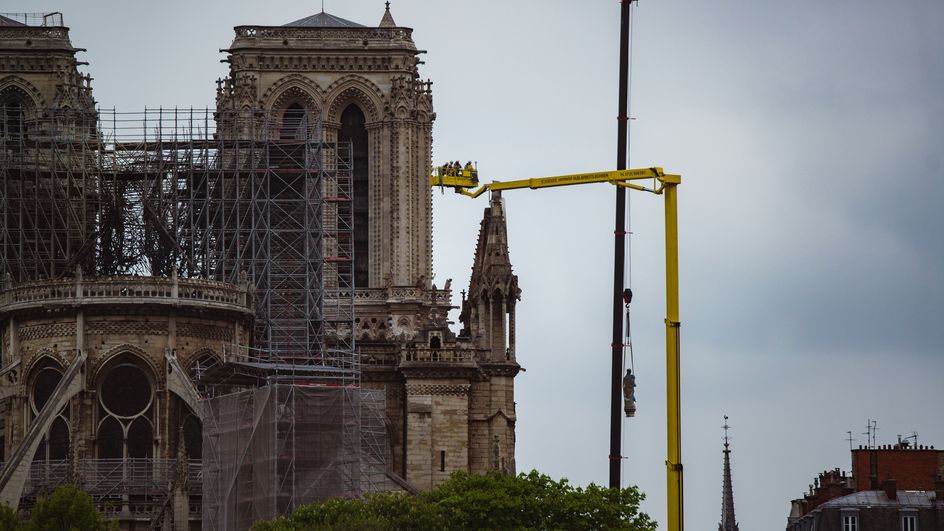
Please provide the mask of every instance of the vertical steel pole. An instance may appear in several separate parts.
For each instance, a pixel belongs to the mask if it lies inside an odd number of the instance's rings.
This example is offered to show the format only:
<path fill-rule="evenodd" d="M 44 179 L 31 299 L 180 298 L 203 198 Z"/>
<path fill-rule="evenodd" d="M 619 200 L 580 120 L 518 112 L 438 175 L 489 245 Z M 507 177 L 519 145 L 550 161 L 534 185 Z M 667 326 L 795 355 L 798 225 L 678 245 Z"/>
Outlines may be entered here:
<path fill-rule="evenodd" d="M 614 488 L 621 488 L 620 468 L 621 458 L 622 394 L 621 390 L 623 345 L 622 294 L 624 287 L 626 190 L 617 185 L 614 238 L 614 265 L 612 347 L 611 387 L 609 487 Z M 633 0 L 621 0 L 621 14 L 619 80 L 619 106 L 617 140 L 617 170 L 626 170 L 627 146 L 627 132 L 628 118 L 627 114 L 629 85 L 628 80 L 629 58 L 630 5 Z"/>
<path fill-rule="evenodd" d="M 666 263 L 666 353 L 667 399 L 667 479 L 668 531 L 683 531 L 683 470 L 681 460 L 680 366 L 680 332 L 679 309 L 677 185 L 680 179 L 676 176 L 667 176 L 664 192 L 665 200 L 665 241 Z"/>

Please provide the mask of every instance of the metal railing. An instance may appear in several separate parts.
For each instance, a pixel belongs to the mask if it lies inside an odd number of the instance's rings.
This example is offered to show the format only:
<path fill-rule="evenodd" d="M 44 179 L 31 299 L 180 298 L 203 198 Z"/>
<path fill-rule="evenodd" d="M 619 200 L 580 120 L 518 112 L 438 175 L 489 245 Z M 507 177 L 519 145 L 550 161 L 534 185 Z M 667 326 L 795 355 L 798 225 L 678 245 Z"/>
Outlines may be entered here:
<path fill-rule="evenodd" d="M 113 498 L 127 496 L 135 496 L 149 498 L 162 498 L 169 493 L 178 473 L 177 461 L 172 459 L 129 458 L 130 459 L 87 459 L 80 462 L 75 470 L 79 486 L 95 499 Z M 40 496 L 51 492 L 57 487 L 71 482 L 70 473 L 70 462 L 66 460 L 50 460 L 31 463 L 23 494 L 28 497 Z M 200 493 L 202 485 L 202 465 L 200 460 L 189 460 L 187 464 L 187 482 L 189 492 Z"/>
<path fill-rule="evenodd" d="M 20 13 L 0 13 L 0 16 L 27 27 L 64 27 L 63 16 L 61 12 L 22 12 Z M 9 25 L 8 27 L 21 27 L 19 26 Z"/>

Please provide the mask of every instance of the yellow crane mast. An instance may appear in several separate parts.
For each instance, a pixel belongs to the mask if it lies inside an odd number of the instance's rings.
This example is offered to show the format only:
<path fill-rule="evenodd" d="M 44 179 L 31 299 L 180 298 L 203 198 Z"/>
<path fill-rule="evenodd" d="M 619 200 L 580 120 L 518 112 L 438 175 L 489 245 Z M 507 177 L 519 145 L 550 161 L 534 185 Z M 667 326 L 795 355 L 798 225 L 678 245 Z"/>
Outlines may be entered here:
<path fill-rule="evenodd" d="M 677 187 L 681 182 L 681 175 L 667 174 L 659 167 L 583 173 L 480 184 L 477 169 L 468 164 L 464 168 L 448 166 L 434 167 L 430 179 L 430 185 L 441 189 L 450 188 L 462 195 L 475 198 L 487 191 L 545 188 L 598 183 L 605 183 L 664 196 L 666 272 L 666 319 L 667 437 L 667 497 L 668 509 L 667 530 L 672 531 L 683 531 L 683 473 L 681 459 L 680 364 L 680 329 L 678 275 L 678 236 Z M 652 181 L 648 186 L 639 182 Z"/>

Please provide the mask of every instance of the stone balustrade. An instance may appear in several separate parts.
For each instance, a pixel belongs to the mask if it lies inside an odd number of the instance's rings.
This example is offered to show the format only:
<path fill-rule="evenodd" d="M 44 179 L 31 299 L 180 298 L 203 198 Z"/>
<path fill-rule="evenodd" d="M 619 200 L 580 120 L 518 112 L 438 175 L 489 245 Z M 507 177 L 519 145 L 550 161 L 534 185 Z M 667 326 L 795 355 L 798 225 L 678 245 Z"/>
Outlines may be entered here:
<path fill-rule="evenodd" d="M 0 290 L 0 314 L 34 307 L 130 304 L 160 304 L 180 306 L 194 306 L 252 314 L 252 302 L 247 283 L 238 285 L 202 279 L 180 279 L 173 275 L 169 278 L 164 277 L 128 276 L 82 278 L 81 274 L 73 279 L 50 280 L 24 283 Z"/>
<path fill-rule="evenodd" d="M 45 26 L 4 26 L 3 31 L 0 35 L 0 40 L 20 41 L 26 39 L 58 40 L 71 47 L 69 39 L 69 30 L 67 27 Z"/>
<path fill-rule="evenodd" d="M 353 294 L 355 304 L 368 303 L 414 303 L 444 305 L 449 306 L 451 302 L 451 290 L 440 289 L 435 290 L 408 286 L 400 287 L 356 289 Z M 351 292 L 347 290 L 338 290 L 327 294 L 327 300 L 339 299 L 343 300 L 351 296 Z"/>
<path fill-rule="evenodd" d="M 400 41 L 409 42 L 412 46 L 412 28 L 358 28 L 354 27 L 342 28 L 304 27 L 280 26 L 276 27 L 262 26 L 239 26 L 234 28 L 237 39 L 264 39 L 268 38 L 287 39 L 312 39 L 320 41 L 335 41 L 352 46 L 360 46 L 363 39 L 374 39 L 386 41 Z"/>
<path fill-rule="evenodd" d="M 418 348 L 411 348 L 403 351 L 401 355 L 401 363 L 434 364 L 473 364 L 476 360 L 476 352 L 470 349 L 440 349 Z"/>

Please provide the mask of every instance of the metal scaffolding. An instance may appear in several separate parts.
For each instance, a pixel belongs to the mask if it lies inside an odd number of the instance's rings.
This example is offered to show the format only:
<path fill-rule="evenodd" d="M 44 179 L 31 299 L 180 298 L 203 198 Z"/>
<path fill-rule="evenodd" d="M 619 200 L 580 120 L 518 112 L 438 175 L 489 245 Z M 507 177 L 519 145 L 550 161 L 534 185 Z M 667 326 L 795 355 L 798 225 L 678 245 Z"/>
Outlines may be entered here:
<path fill-rule="evenodd" d="M 0 107 L 0 261 L 3 276 L 15 282 L 58 277 L 72 273 L 77 266 L 92 268 L 96 242 L 96 216 L 101 211 L 99 192 L 100 173 L 94 115 L 71 111 L 50 110 L 29 112 L 18 105 Z"/>
<path fill-rule="evenodd" d="M 133 274 L 169 276 L 175 267 L 181 276 L 238 282 L 244 273 L 255 290 L 256 321 L 253 342 L 240 350 L 237 361 L 255 369 L 273 368 L 294 378 L 317 379 L 343 385 L 358 384 L 358 364 L 353 349 L 353 181 L 350 143 L 322 143 L 320 123 L 304 115 L 273 117 L 262 111 L 234 111 L 149 109 L 135 114 L 100 109 L 95 116 L 73 113 L 64 117 L 48 112 L 19 113 L 17 126 L 4 129 L 0 154 L 0 268 L 15 282 L 72 275 L 77 265 L 101 275 Z"/>
<path fill-rule="evenodd" d="M 253 522 L 289 514 L 300 504 L 332 498 L 350 498 L 386 488 L 385 454 L 385 432 L 376 430 L 376 421 L 382 418 L 384 395 L 382 391 L 337 387 L 276 384 L 222 396 L 208 400 L 208 414 L 204 421 L 203 524 L 205 529 L 248 529 Z"/>
<path fill-rule="evenodd" d="M 255 324 L 252 338 L 238 338 L 226 349 L 221 363 L 198 368 L 192 377 L 209 398 L 204 423 L 204 525 L 208 528 L 247 528 L 251 520 L 284 514 L 301 503 L 387 488 L 384 392 L 360 389 L 360 366 L 354 350 L 353 199 L 352 149 L 350 143 L 324 143 L 320 122 L 295 111 L 276 116 L 260 110 L 152 109 L 130 114 L 105 109 L 86 114 L 0 108 L 4 126 L 0 133 L 0 273 L 15 283 L 71 276 L 80 268 L 88 275 L 144 275 L 201 278 L 236 283 L 246 280 L 253 289 Z M 103 480 L 98 461 L 89 459 L 92 484 Z M 42 488 L 57 482 L 51 475 Z"/>

